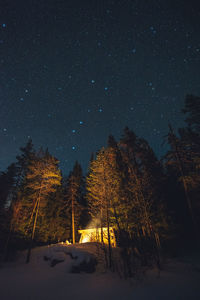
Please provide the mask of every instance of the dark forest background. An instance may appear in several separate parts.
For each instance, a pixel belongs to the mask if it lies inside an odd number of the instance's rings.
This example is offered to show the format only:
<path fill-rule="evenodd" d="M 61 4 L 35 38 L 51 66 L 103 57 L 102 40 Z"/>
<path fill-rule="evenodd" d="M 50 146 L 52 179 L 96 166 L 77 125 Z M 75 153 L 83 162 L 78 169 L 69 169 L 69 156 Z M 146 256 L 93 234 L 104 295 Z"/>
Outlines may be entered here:
<path fill-rule="evenodd" d="M 107 146 L 101 148 L 96 154 L 92 153 L 88 169 L 88 173 L 84 175 L 80 164 L 76 162 L 73 169 L 68 176 L 64 176 L 59 169 L 59 161 L 49 153 L 48 149 L 40 149 L 36 151 L 31 140 L 23 147 L 15 162 L 8 166 L 7 170 L 0 173 L 0 251 L 2 260 L 13 260 L 17 251 L 35 246 L 68 240 L 79 242 L 78 229 L 86 228 L 93 220 L 97 220 L 96 224 L 101 227 L 115 227 L 118 246 L 122 249 L 128 265 L 130 258 L 134 255 L 140 257 L 144 264 L 154 261 L 158 266 L 160 262 L 160 254 L 167 253 L 171 255 L 176 255 L 184 249 L 192 249 L 199 238 L 200 212 L 200 97 L 187 94 L 184 107 L 182 111 L 185 116 L 185 127 L 174 130 L 173 124 L 169 124 L 168 134 L 159 142 L 168 144 L 168 151 L 161 159 L 157 158 L 148 141 L 136 135 L 133 130 L 126 127 L 123 132 L 120 140 L 116 141 L 113 136 L 109 136 Z M 72 225 L 72 214 L 74 223 Z"/>

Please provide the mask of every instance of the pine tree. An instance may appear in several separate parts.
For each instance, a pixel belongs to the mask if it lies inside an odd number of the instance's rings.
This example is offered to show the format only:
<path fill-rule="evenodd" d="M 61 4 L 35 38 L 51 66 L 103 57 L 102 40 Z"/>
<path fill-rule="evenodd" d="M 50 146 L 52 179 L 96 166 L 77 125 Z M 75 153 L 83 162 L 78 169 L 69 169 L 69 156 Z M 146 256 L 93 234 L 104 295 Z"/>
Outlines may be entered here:
<path fill-rule="evenodd" d="M 196 231 L 196 237 L 198 233 L 197 227 L 200 222 L 200 205 L 198 196 L 200 191 L 199 187 L 200 181 L 200 123 L 200 98 L 196 96 L 191 95 L 187 95 L 185 101 L 185 105 L 183 110 L 182 110 L 185 115 L 186 113 L 186 119 L 185 119 L 187 126 L 178 130 L 178 135 L 175 134 L 170 124 L 169 127 L 168 142 L 170 146 L 170 150 L 165 157 L 166 163 L 167 168 L 173 170 L 176 174 L 177 180 L 181 181 L 183 187 L 190 217 L 192 221 L 194 230 Z"/>
<path fill-rule="evenodd" d="M 122 150 L 122 154 L 125 163 L 127 167 L 129 177 L 127 181 L 127 187 L 129 192 L 129 196 L 133 199 L 133 203 L 129 202 L 132 208 L 132 214 L 136 222 L 131 225 L 139 227 L 135 230 L 146 232 L 149 236 L 152 228 L 151 221 L 151 215 L 150 211 L 151 203 L 151 199 L 147 200 L 145 196 L 145 187 L 142 182 L 144 173 L 143 170 L 144 166 L 142 163 L 140 155 L 141 155 L 141 151 L 139 143 L 139 140 L 135 134 L 127 128 L 125 128 L 123 137 L 120 142 Z"/>
<path fill-rule="evenodd" d="M 110 238 L 110 228 L 114 223 L 114 218 L 116 217 L 119 200 L 120 177 L 116 165 L 116 161 L 115 152 L 112 147 L 108 147 L 107 149 L 103 148 L 97 153 L 96 159 L 91 162 L 90 166 L 90 170 L 89 174 L 87 178 L 87 196 L 89 208 L 90 213 L 92 217 L 100 220 L 101 234 L 101 240 L 103 243 L 103 232 L 102 228 L 106 225 L 108 233 L 109 255 L 109 267 L 113 266 L 112 265 L 111 243 Z"/>
<path fill-rule="evenodd" d="M 42 242 L 46 242 L 51 243 L 59 242 L 64 240 L 69 239 L 69 232 L 68 228 L 70 227 L 70 215 L 66 215 L 66 213 L 64 210 L 65 201 L 64 196 L 63 188 L 62 184 L 58 186 L 57 185 L 56 191 L 48 196 L 47 202 L 45 208 L 44 207 L 42 218 L 38 218 L 37 235 L 37 239 Z"/>
<path fill-rule="evenodd" d="M 84 208 L 83 205 L 83 201 L 84 183 L 84 179 L 82 171 L 81 165 L 76 161 L 72 171 L 69 175 L 67 182 L 66 194 L 67 200 L 67 211 L 71 210 L 72 230 L 72 239 L 73 245 L 76 241 L 76 232 L 80 224 L 80 220 L 81 214 Z"/>
<path fill-rule="evenodd" d="M 185 101 L 184 109 L 182 110 L 186 116 L 186 120 L 187 127 L 179 129 L 179 134 L 182 145 L 182 152 L 184 148 L 185 155 L 187 159 L 184 159 L 184 164 L 185 172 L 187 176 L 185 176 L 185 180 L 193 187 L 199 185 L 200 175 L 199 171 L 200 167 L 200 110 L 200 97 L 195 96 L 191 95 L 187 95 Z"/>
<path fill-rule="evenodd" d="M 21 154 L 16 157 L 17 161 L 16 165 L 18 170 L 17 186 L 22 186 L 25 178 L 28 171 L 28 168 L 31 161 L 34 157 L 35 156 L 35 152 L 33 144 L 31 139 L 30 138 L 25 146 L 20 148 Z"/>
<path fill-rule="evenodd" d="M 9 194 L 9 213 L 11 217 L 10 223 L 10 227 L 8 236 L 5 247 L 7 253 L 7 248 L 13 231 L 15 226 L 19 223 L 21 216 L 20 217 L 21 198 L 25 197 L 25 187 L 24 187 L 26 175 L 28 171 L 28 167 L 31 161 L 35 156 L 35 151 L 33 147 L 33 144 L 31 139 L 30 138 L 25 146 L 20 148 L 21 154 L 16 157 L 18 161 L 14 164 L 15 172 L 15 178 L 13 182 L 14 182 L 12 189 Z"/>
<path fill-rule="evenodd" d="M 15 197 L 16 191 L 15 193 L 16 188 L 17 172 L 16 164 L 12 163 L 7 169 L 7 170 L 0 175 L 0 238 L 2 242 L 1 245 L 2 251 L 4 251 L 4 259 L 8 258 L 7 257 L 7 248 L 10 237 L 12 224 L 12 202 Z"/>
<path fill-rule="evenodd" d="M 192 203 L 191 192 L 191 177 L 189 180 L 189 175 L 191 170 L 191 166 L 193 169 L 193 159 L 191 153 L 186 144 L 184 139 L 178 138 L 175 134 L 170 124 L 169 127 L 168 142 L 171 148 L 169 152 L 167 153 L 165 157 L 166 161 L 166 165 L 170 166 L 170 165 L 176 170 L 177 176 L 177 177 L 182 183 L 188 208 L 188 209 L 195 231 L 197 231 L 196 226 L 196 221 Z"/>
<path fill-rule="evenodd" d="M 124 134 L 120 141 L 120 145 L 121 153 L 125 167 L 126 180 L 125 183 L 125 191 L 127 206 L 127 223 L 128 225 L 126 230 L 129 235 L 130 244 L 135 243 L 135 242 L 139 236 L 139 240 L 138 247 L 142 242 L 145 246 L 146 242 L 148 244 L 141 250 L 145 253 L 147 253 L 147 249 L 155 257 L 157 265 L 160 266 L 159 252 L 160 244 L 159 234 L 163 228 L 167 226 L 166 220 L 161 219 L 165 215 L 162 201 L 158 201 L 161 195 L 160 187 L 162 179 L 162 171 L 161 166 L 148 143 L 143 139 L 139 138 L 131 131 L 126 127 L 124 131 Z"/>
<path fill-rule="evenodd" d="M 125 181 L 126 177 L 124 164 L 118 144 L 112 135 L 110 135 L 108 139 L 108 146 L 107 150 L 110 154 L 110 164 L 111 172 L 113 172 L 114 178 L 116 180 L 114 185 L 113 186 L 113 193 L 111 209 L 111 215 L 112 219 L 116 226 L 119 232 L 126 227 L 127 223 L 127 210 L 129 209 L 127 206 L 126 196 L 127 196 L 125 192 Z"/>
<path fill-rule="evenodd" d="M 200 97 L 192 95 L 187 95 L 185 99 L 185 103 L 182 112 L 187 115 L 186 119 L 185 120 L 187 124 L 187 126 L 199 134 L 200 134 Z"/>
<path fill-rule="evenodd" d="M 12 199 L 12 196 L 14 192 L 16 181 L 17 171 L 16 164 L 13 163 L 7 168 L 6 172 L 2 172 L 0 176 L 0 210 L 5 208 L 5 206 L 9 207 Z"/>
<path fill-rule="evenodd" d="M 9 210 L 11 215 L 10 230 L 6 244 L 8 245 L 10 238 L 14 232 L 14 237 L 22 237 L 27 235 L 27 231 L 26 224 L 27 226 L 26 214 L 28 217 L 28 213 L 26 213 L 29 201 L 29 193 L 26 188 L 27 179 L 26 177 L 29 170 L 29 166 L 36 156 L 35 150 L 34 150 L 32 141 L 30 138 L 25 146 L 20 148 L 21 153 L 15 158 L 17 159 L 16 166 L 17 171 L 15 183 L 15 187 Z"/>
<path fill-rule="evenodd" d="M 29 195 L 29 197 L 25 199 L 25 198 L 21 200 L 21 208 L 26 208 L 26 212 L 24 215 L 28 222 L 29 219 L 28 227 L 30 226 L 32 227 L 31 232 L 31 239 L 27 255 L 27 259 L 26 262 L 28 263 L 30 259 L 31 250 L 38 218 L 46 206 L 47 202 L 47 196 L 55 191 L 56 186 L 60 185 L 61 177 L 60 171 L 58 168 L 58 160 L 52 156 L 48 153 L 40 153 L 35 156 L 28 167 L 28 171 L 26 175 L 26 183 L 25 188 Z M 23 213 L 25 212 L 23 209 Z"/>

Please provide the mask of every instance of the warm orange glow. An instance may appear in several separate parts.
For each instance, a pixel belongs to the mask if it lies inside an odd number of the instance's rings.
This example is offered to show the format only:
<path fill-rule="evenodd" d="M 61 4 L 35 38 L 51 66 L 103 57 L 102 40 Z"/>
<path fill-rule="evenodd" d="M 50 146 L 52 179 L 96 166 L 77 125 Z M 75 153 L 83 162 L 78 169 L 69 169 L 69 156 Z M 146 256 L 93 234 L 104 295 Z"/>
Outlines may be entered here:
<path fill-rule="evenodd" d="M 79 243 L 94 242 L 101 242 L 101 232 L 101 228 L 90 228 L 88 229 L 80 230 L 78 231 L 81 235 Z M 113 228 L 110 228 L 110 239 L 111 245 L 112 247 L 116 247 L 116 241 L 114 232 Z M 106 244 L 108 244 L 108 232 L 106 227 L 103 228 L 103 242 Z"/>
<path fill-rule="evenodd" d="M 84 237 L 80 243 L 85 243 L 90 242 L 90 237 L 88 236 L 84 236 Z"/>

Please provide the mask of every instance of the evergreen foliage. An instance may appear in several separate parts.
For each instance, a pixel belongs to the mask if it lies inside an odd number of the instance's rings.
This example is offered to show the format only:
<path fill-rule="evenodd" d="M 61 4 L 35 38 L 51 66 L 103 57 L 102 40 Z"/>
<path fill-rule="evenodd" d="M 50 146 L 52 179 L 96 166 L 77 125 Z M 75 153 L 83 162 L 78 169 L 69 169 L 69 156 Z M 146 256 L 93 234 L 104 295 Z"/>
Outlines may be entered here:
<path fill-rule="evenodd" d="M 33 240 L 36 244 L 58 242 L 71 238 L 74 244 L 78 239 L 77 230 L 87 226 L 90 219 L 95 220 L 96 227 L 107 227 L 109 247 L 108 256 L 109 266 L 114 268 L 109 229 L 111 225 L 116 231 L 118 244 L 121 248 L 123 258 L 129 277 L 133 272 L 131 261 L 138 257 L 141 263 L 147 265 L 153 262 L 160 266 L 160 241 L 163 246 L 173 235 L 176 240 L 190 236 L 192 231 L 198 240 L 199 237 L 198 228 L 200 224 L 200 204 L 199 200 L 200 186 L 200 96 L 187 95 L 183 112 L 186 116 L 186 124 L 184 128 L 179 128 L 176 134 L 170 124 L 167 139 L 169 150 L 160 162 L 147 141 L 139 137 L 126 126 L 121 139 L 117 142 L 111 134 L 108 138 L 107 147 L 102 147 L 96 154 L 92 154 L 89 165 L 89 170 L 85 179 L 80 163 L 76 162 L 72 170 L 67 178 L 62 178 L 58 165 L 58 160 L 46 150 L 35 151 L 32 141 L 28 140 L 26 145 L 22 147 L 15 163 L 11 164 L 6 171 L 0 173 L 0 251 L 5 258 L 9 257 L 10 249 L 29 248 L 27 259 L 29 261 Z"/>
<path fill-rule="evenodd" d="M 26 195 L 22 195 L 21 199 L 18 200 L 19 206 L 19 210 L 21 210 L 20 218 L 14 219 L 15 229 L 18 223 L 18 228 L 22 234 L 26 234 L 31 235 L 31 242 L 27 258 L 28 263 L 30 256 L 30 252 L 35 233 L 38 218 L 42 218 L 45 213 L 45 209 L 47 205 L 48 200 L 48 196 L 56 191 L 56 186 L 60 185 L 61 180 L 61 176 L 60 171 L 58 168 L 58 160 L 52 156 L 46 150 L 45 154 L 42 150 L 31 159 L 27 168 L 28 168 L 25 179 L 24 191 Z"/>
<path fill-rule="evenodd" d="M 199 236 L 198 229 L 200 222 L 200 204 L 198 195 L 200 191 L 199 187 L 200 185 L 200 146 L 200 133 L 199 129 L 200 119 L 200 98 L 192 95 L 188 95 L 185 100 L 185 106 L 183 111 L 186 115 L 186 121 L 187 127 L 178 129 L 178 134 L 175 133 L 171 126 L 169 126 L 168 141 L 170 149 L 165 156 L 165 165 L 168 174 L 172 175 L 177 183 L 181 183 L 180 189 L 180 193 L 177 200 L 174 203 L 174 214 L 176 222 L 190 235 L 190 228 L 192 222 L 193 231 L 197 237 Z M 183 193 L 182 199 L 185 199 L 185 203 L 178 201 Z M 182 218 L 177 217 L 181 214 Z M 179 205 L 175 205 L 179 202 Z M 182 225 L 180 224 L 182 219 Z"/>
<path fill-rule="evenodd" d="M 188 126 L 189 127 L 190 127 L 195 131 L 199 133 L 200 133 L 200 97 L 192 95 L 187 95 L 185 99 L 185 105 L 182 111 L 185 115 L 186 113 L 186 120 L 185 120 Z"/>
<path fill-rule="evenodd" d="M 71 213 L 71 224 L 72 240 L 75 244 L 78 228 L 82 227 L 81 226 L 81 220 L 82 214 L 84 210 L 84 177 L 82 171 L 81 165 L 76 161 L 72 171 L 69 175 L 67 179 L 66 194 L 66 212 L 67 214 Z"/>

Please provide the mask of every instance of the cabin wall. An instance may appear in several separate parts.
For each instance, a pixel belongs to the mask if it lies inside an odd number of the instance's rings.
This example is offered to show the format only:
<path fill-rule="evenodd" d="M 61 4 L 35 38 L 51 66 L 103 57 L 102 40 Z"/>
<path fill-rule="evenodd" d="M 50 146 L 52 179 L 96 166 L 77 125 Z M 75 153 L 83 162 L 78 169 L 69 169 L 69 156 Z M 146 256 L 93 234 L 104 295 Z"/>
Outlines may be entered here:
<path fill-rule="evenodd" d="M 101 228 L 93 228 L 91 229 L 79 230 L 79 232 L 81 235 L 79 243 L 92 242 L 102 242 L 101 239 Z M 111 245 L 112 247 L 116 247 L 116 243 L 115 234 L 113 228 L 110 228 L 110 235 Z M 106 244 L 108 244 L 108 233 L 107 228 L 103 228 L 103 242 Z"/>

